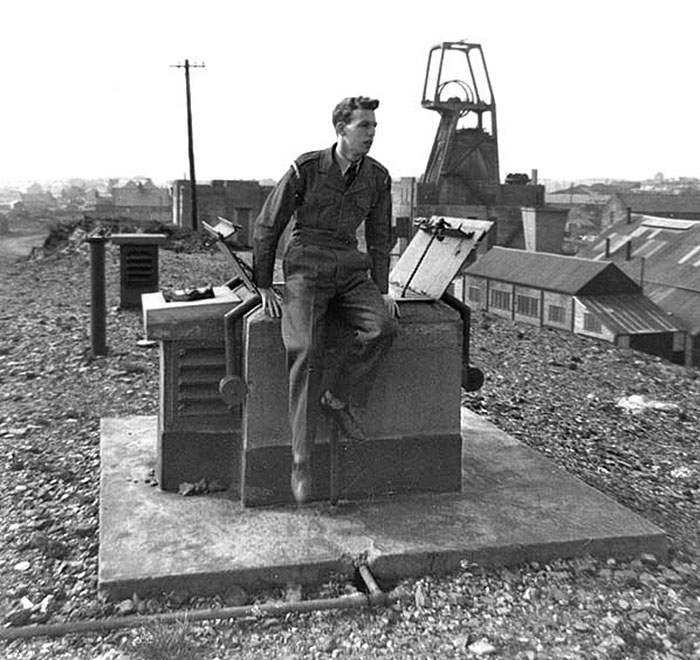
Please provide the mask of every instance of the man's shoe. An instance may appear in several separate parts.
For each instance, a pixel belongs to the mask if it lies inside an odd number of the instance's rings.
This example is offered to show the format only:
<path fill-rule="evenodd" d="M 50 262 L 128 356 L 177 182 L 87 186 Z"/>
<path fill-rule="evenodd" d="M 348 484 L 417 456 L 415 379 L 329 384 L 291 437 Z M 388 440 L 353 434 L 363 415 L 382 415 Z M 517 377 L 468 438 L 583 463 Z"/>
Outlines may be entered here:
<path fill-rule="evenodd" d="M 291 474 L 291 488 L 294 499 L 298 505 L 302 505 L 310 500 L 312 491 L 312 475 L 310 462 L 293 463 Z"/>
<path fill-rule="evenodd" d="M 347 404 L 336 397 L 331 392 L 327 391 L 322 395 L 320 402 L 320 406 L 323 413 L 337 424 L 344 436 L 354 441 L 363 442 L 368 440 L 368 436 L 352 412 Z"/>

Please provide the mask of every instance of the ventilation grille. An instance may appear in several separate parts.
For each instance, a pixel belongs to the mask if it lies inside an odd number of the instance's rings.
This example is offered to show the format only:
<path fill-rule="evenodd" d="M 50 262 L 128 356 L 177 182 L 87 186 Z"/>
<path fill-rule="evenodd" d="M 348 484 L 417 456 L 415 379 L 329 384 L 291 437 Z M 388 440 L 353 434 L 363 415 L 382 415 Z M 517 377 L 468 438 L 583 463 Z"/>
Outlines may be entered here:
<path fill-rule="evenodd" d="M 225 374 L 225 352 L 223 348 L 192 348 L 181 348 L 178 352 L 176 410 L 178 415 L 199 416 L 209 417 L 222 415 L 230 418 L 231 412 L 223 400 L 219 392 L 219 383 Z"/>
<path fill-rule="evenodd" d="M 125 256 L 125 264 L 126 284 L 131 285 L 150 284 L 156 278 L 157 268 L 157 252 L 155 255 L 153 250 L 147 249 L 140 250 L 131 248 Z"/>

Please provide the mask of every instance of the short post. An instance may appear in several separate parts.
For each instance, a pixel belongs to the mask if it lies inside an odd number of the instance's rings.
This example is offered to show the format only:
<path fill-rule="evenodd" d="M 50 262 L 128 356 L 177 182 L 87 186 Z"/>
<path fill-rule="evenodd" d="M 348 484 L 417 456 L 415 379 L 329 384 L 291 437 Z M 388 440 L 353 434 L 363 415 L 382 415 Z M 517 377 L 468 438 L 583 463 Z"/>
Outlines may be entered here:
<path fill-rule="evenodd" d="M 105 281 L 105 245 L 106 239 L 102 236 L 90 236 L 86 239 L 90 245 L 91 265 L 91 340 L 92 352 L 94 356 L 106 355 L 107 351 L 106 340 L 106 304 Z"/>

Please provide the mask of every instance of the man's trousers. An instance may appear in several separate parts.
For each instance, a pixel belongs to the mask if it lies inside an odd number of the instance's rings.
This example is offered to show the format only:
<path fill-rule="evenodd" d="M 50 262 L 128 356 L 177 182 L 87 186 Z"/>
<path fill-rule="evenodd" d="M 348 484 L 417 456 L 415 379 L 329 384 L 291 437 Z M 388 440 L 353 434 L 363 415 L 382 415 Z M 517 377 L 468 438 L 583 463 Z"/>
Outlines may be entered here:
<path fill-rule="evenodd" d="M 292 449 L 294 462 L 310 461 L 320 411 L 319 400 L 322 392 L 328 389 L 341 400 L 361 406 L 365 404 L 379 365 L 398 331 L 398 323 L 389 313 L 378 287 L 368 274 L 369 260 L 367 255 L 355 249 L 341 250 L 318 246 L 293 243 L 288 248 L 284 261 L 285 288 L 282 319 L 282 335 L 286 350 L 289 381 L 289 412 L 292 431 Z M 337 360 L 332 375 L 327 369 L 326 324 L 330 312 L 336 315 L 348 331 L 338 349 Z"/>

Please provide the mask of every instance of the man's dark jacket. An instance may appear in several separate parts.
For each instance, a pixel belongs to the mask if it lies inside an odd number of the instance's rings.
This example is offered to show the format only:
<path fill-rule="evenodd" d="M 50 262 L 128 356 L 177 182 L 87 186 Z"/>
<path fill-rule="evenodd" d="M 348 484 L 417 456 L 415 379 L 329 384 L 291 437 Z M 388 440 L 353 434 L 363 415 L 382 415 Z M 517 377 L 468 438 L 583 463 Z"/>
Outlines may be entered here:
<path fill-rule="evenodd" d="M 291 218 L 295 218 L 289 241 L 323 246 L 339 250 L 357 250 L 356 231 L 364 220 L 369 269 L 373 278 L 382 293 L 387 293 L 391 227 L 391 180 L 388 172 L 379 162 L 368 156 L 362 159 L 356 178 L 348 187 L 334 158 L 335 144 L 327 149 L 304 154 L 296 160 L 270 194 L 257 218 L 253 236 L 254 256 L 254 278 L 257 285 L 268 289 L 272 283 L 275 256 L 278 242 Z"/>

